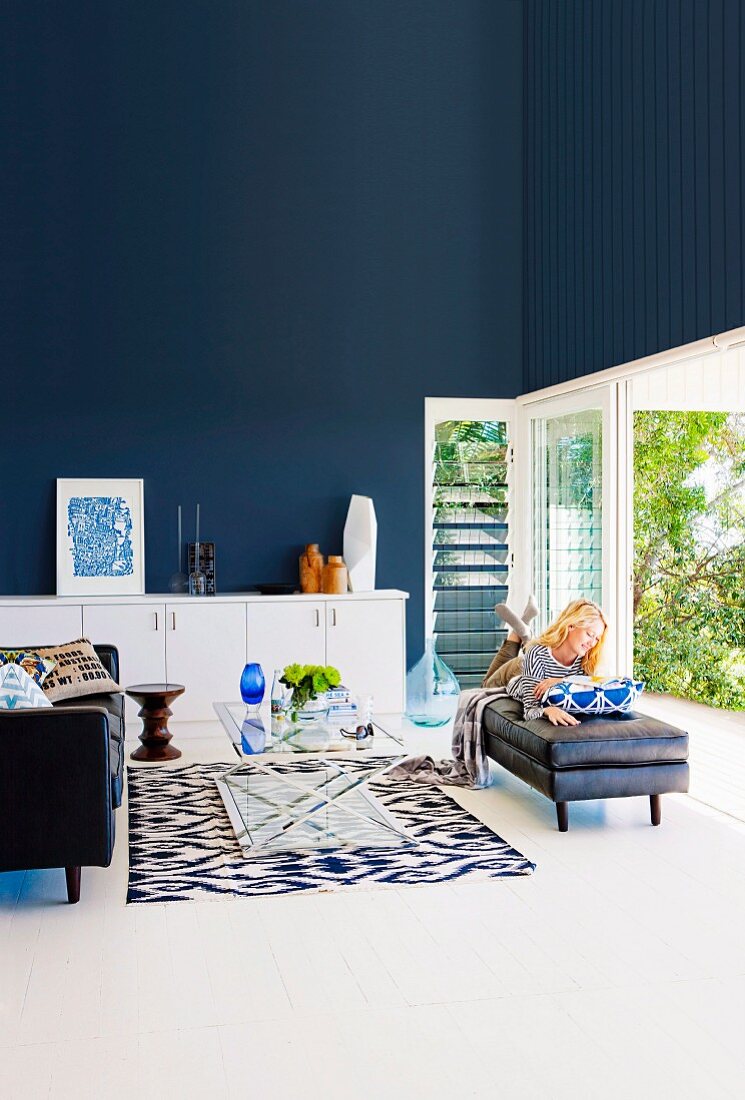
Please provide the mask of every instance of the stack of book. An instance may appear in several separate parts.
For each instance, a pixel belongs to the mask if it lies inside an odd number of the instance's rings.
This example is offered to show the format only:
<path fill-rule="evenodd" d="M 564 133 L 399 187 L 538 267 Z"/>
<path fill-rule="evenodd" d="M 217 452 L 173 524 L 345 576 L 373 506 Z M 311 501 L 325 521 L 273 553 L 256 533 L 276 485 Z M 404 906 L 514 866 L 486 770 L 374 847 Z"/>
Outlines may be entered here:
<path fill-rule="evenodd" d="M 339 685 L 338 687 L 326 690 L 326 698 L 329 704 L 329 719 L 337 718 L 346 721 L 357 716 L 357 703 L 352 693 L 344 685 Z"/>

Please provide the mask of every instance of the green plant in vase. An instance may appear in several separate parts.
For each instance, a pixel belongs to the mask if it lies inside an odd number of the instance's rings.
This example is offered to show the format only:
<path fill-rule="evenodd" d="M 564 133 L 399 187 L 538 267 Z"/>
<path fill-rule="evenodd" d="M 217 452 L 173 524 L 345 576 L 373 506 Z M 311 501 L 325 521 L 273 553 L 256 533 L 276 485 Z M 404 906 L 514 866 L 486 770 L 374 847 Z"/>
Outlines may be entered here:
<path fill-rule="evenodd" d="M 297 721 L 297 713 L 311 701 L 316 699 L 330 689 L 339 685 L 341 678 L 339 671 L 332 666 L 289 664 L 283 671 L 280 681 L 292 689 L 292 694 L 290 714 L 292 721 Z"/>

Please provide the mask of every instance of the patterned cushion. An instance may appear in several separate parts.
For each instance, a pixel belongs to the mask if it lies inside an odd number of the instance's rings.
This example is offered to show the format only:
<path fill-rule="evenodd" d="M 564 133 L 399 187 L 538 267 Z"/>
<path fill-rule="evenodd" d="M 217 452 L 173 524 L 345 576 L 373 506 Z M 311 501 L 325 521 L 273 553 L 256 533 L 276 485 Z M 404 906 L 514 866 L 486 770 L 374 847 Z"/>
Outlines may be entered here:
<path fill-rule="evenodd" d="M 9 710 L 32 708 L 51 707 L 51 703 L 42 690 L 20 665 L 12 663 L 8 663 L 0 667 L 0 709 Z"/>
<path fill-rule="evenodd" d="M 56 665 L 56 661 L 42 656 L 37 652 L 25 650 L 0 650 L 0 666 L 11 664 L 20 665 L 39 687 Z"/>
<path fill-rule="evenodd" d="M 570 713 L 596 715 L 628 712 L 632 707 L 639 695 L 644 689 L 644 683 L 627 678 L 615 678 L 599 683 L 586 683 L 563 681 L 553 686 L 543 697 L 544 704 L 558 707 Z"/>
<path fill-rule="evenodd" d="M 75 698 L 96 693 L 110 693 L 122 691 L 121 687 L 113 680 L 95 652 L 94 648 L 86 637 L 61 645 L 36 649 L 39 656 L 56 660 L 56 666 L 44 683 L 43 688 L 47 698 L 54 702 L 64 699 Z"/>

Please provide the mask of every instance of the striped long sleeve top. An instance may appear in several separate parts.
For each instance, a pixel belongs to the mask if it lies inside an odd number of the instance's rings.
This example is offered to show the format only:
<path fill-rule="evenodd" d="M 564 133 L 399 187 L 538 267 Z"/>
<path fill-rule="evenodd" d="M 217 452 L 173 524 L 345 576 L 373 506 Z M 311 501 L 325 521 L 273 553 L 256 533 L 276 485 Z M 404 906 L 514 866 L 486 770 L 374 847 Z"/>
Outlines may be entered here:
<path fill-rule="evenodd" d="M 539 644 L 528 648 L 525 654 L 523 674 L 511 680 L 507 687 L 507 691 L 510 696 L 522 702 L 525 720 L 532 720 L 543 716 L 544 707 L 534 695 L 535 686 L 548 677 L 565 679 L 583 674 L 581 655 L 577 657 L 570 666 L 563 665 L 555 659 L 547 646 Z"/>

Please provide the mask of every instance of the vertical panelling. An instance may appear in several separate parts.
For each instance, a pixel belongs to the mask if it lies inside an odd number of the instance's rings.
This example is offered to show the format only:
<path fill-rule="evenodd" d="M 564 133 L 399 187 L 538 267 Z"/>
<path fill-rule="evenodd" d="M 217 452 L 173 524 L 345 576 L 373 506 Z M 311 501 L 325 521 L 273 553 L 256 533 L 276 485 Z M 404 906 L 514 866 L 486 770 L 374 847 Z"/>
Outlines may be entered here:
<path fill-rule="evenodd" d="M 525 66 L 528 108 L 525 114 L 525 389 L 531 390 L 674 346 L 745 323 L 745 180 L 743 176 L 745 16 L 741 0 L 529 0 L 525 6 Z"/>
<path fill-rule="evenodd" d="M 642 112 L 640 117 L 644 150 L 643 191 L 643 229 L 642 233 L 645 277 L 645 323 L 642 338 L 646 347 L 654 345 L 657 340 L 659 311 L 658 306 L 657 252 L 658 224 L 664 213 L 664 208 L 658 207 L 656 199 L 657 147 L 657 132 L 655 74 L 658 63 L 655 29 L 655 5 L 643 2 L 641 16 L 641 42 L 639 52 L 641 63 L 641 90 Z"/>
<path fill-rule="evenodd" d="M 633 111 L 629 109 L 632 84 L 631 59 L 633 51 L 633 39 L 632 35 L 633 15 L 631 3 L 621 5 L 622 13 L 621 62 L 623 95 L 620 113 L 620 125 L 623 136 L 621 173 L 623 182 L 623 205 L 620 214 L 623 233 L 623 290 L 620 302 L 620 346 L 623 350 L 622 361 L 631 359 L 633 346 L 634 286 L 634 275 L 635 259 L 632 229 L 633 207 L 632 183 L 633 179 Z"/>
<path fill-rule="evenodd" d="M 681 156 L 680 173 L 682 193 L 680 235 L 682 250 L 681 262 L 682 292 L 681 297 L 682 319 L 680 344 L 694 340 L 697 327 L 696 310 L 695 183 L 694 106 L 695 97 L 694 68 L 695 48 L 693 22 L 694 0 L 682 0 L 680 15 L 681 30 L 680 38 L 681 78 L 680 100 L 681 122 L 680 126 L 681 142 Z M 674 337 L 671 346 L 676 344 Z"/>
<path fill-rule="evenodd" d="M 742 0 L 725 0 L 724 22 L 730 32 L 723 36 L 722 78 L 723 114 L 723 218 L 726 282 L 726 327 L 734 327 L 737 321 L 731 319 L 740 316 L 743 288 L 738 260 L 742 246 L 742 210 L 740 204 L 740 176 L 742 168 L 742 150 L 740 126 L 742 119 L 737 117 L 736 111 L 728 109 L 728 105 L 742 101 L 740 43 L 740 27 L 742 20 Z"/>
<path fill-rule="evenodd" d="M 710 202 L 710 158 L 708 97 L 710 72 L 709 63 L 709 23 L 710 1 L 694 4 L 694 37 L 695 45 L 693 57 L 694 81 L 694 149 L 695 193 L 694 225 L 696 242 L 695 259 L 696 281 L 696 327 L 699 332 L 710 332 L 711 270 Z"/>
<path fill-rule="evenodd" d="M 591 134 L 593 84 L 592 79 L 592 49 L 588 47 L 588 39 L 591 31 L 592 0 L 582 0 L 584 32 L 581 61 L 582 67 L 582 128 L 579 136 L 583 149 L 583 175 L 580 183 L 583 213 L 582 254 L 579 258 L 583 268 L 583 294 L 584 302 L 583 325 L 583 343 L 578 346 L 579 353 L 577 361 L 578 373 L 584 373 L 588 370 L 587 357 L 591 352 L 594 332 L 593 291 L 593 246 L 592 208 L 593 190 Z M 549 226 L 547 233 L 552 232 Z"/>
<path fill-rule="evenodd" d="M 708 175 L 709 182 L 708 205 L 710 214 L 709 233 L 709 260 L 710 278 L 709 310 L 712 317 L 715 311 L 715 302 L 720 304 L 722 316 L 726 317 L 726 262 L 717 262 L 716 257 L 726 260 L 725 243 L 725 209 L 724 196 L 725 184 L 724 161 L 724 69 L 723 0 L 710 0 L 709 10 L 710 14 L 707 45 L 708 81 Z"/>
<path fill-rule="evenodd" d="M 535 65 L 535 52 L 532 39 L 535 29 L 535 21 L 531 16 L 532 0 L 525 0 L 523 12 L 524 89 L 523 106 L 523 134 L 532 133 L 535 125 L 536 72 Z M 536 264 L 536 236 L 534 219 L 525 217 L 523 241 L 524 257 L 524 298 L 533 301 Z M 536 143 L 524 144 L 523 201 L 523 210 L 527 208 L 527 181 L 536 177 Z M 535 324 L 524 332 L 525 343 L 524 356 L 526 360 L 536 361 Z M 526 318 L 529 311 L 524 304 L 523 311 Z"/>
<path fill-rule="evenodd" d="M 670 166 L 669 161 L 670 153 L 669 130 L 667 126 L 668 110 L 668 88 L 670 84 L 669 62 L 670 46 L 666 32 L 670 0 L 660 0 L 653 8 L 656 49 L 656 64 L 653 71 L 654 91 L 654 122 L 656 139 L 655 150 L 655 173 L 653 197 L 654 208 L 657 212 L 656 233 L 652 243 L 656 246 L 657 312 L 657 337 L 666 347 L 670 344 L 670 291 L 660 294 L 660 288 L 670 287 L 670 213 L 669 208 Z"/>
<path fill-rule="evenodd" d="M 667 201 L 667 227 L 669 266 L 666 278 L 669 289 L 667 297 L 668 307 L 668 330 L 661 328 L 660 335 L 666 346 L 673 346 L 673 334 L 679 336 L 682 330 L 682 242 L 681 237 L 682 215 L 681 142 L 681 74 L 680 21 L 677 17 L 676 0 L 668 0 L 665 23 L 661 31 L 667 45 L 667 87 L 660 90 L 658 109 L 661 115 L 660 133 L 665 132 L 664 118 L 667 117 L 667 137 L 668 157 L 666 177 L 661 177 L 658 189 L 658 201 Z"/>
<path fill-rule="evenodd" d="M 632 79 L 630 100 L 627 107 L 632 113 L 632 222 L 630 229 L 632 235 L 633 257 L 631 276 L 633 283 L 633 317 L 629 319 L 633 327 L 633 347 L 643 346 L 645 337 L 647 308 L 647 294 L 645 256 L 645 152 L 643 114 L 644 110 L 643 87 L 643 19 L 645 0 L 632 0 L 632 46 L 627 62 L 631 68 Z"/>

